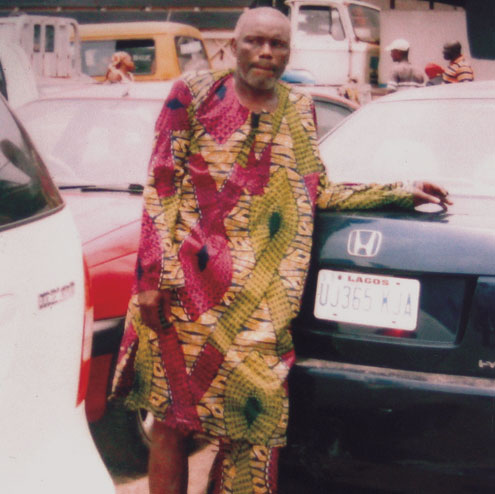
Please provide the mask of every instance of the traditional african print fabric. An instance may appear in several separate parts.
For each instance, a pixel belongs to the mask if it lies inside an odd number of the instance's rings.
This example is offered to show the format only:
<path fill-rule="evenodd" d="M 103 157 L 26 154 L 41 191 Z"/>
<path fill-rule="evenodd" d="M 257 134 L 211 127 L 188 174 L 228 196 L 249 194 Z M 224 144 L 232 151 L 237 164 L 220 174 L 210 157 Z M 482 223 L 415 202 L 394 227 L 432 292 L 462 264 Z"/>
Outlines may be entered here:
<path fill-rule="evenodd" d="M 235 494 L 239 493 L 266 494 L 273 494 L 277 492 L 278 482 L 278 466 L 279 448 L 270 448 L 260 445 L 252 445 L 246 442 L 228 442 L 220 441 L 220 446 L 215 458 L 210 474 L 208 494 Z"/>
<path fill-rule="evenodd" d="M 255 114 L 240 104 L 235 92 L 232 72 L 205 72 L 184 77 L 174 85 L 156 125 L 156 138 L 144 194 L 144 210 L 134 293 L 151 289 L 170 290 L 172 328 L 165 330 L 149 328 L 142 323 L 136 295 L 131 298 L 114 383 L 114 395 L 124 397 L 126 405 L 132 409 L 145 408 L 171 427 L 265 447 L 265 451 L 284 445 L 288 417 L 287 374 L 295 358 L 289 328 L 291 319 L 297 314 L 310 258 L 315 206 L 337 209 L 373 207 L 394 202 L 406 206 L 411 206 L 411 195 L 397 185 L 378 186 L 329 185 L 318 153 L 312 100 L 282 83 L 277 84 L 278 106 L 275 112 Z"/>

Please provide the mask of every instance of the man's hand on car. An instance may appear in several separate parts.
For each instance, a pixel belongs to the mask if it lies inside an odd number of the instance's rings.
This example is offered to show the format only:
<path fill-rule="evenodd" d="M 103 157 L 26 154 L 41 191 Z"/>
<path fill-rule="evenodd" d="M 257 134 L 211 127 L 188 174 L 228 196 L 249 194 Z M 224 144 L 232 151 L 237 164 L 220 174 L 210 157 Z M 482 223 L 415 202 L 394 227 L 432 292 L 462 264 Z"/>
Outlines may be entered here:
<path fill-rule="evenodd" d="M 427 203 L 432 203 L 437 204 L 446 209 L 448 205 L 453 205 L 452 201 L 448 198 L 448 191 L 439 185 L 425 181 L 416 181 L 411 184 L 411 191 L 413 195 L 415 207 L 416 206 Z"/>

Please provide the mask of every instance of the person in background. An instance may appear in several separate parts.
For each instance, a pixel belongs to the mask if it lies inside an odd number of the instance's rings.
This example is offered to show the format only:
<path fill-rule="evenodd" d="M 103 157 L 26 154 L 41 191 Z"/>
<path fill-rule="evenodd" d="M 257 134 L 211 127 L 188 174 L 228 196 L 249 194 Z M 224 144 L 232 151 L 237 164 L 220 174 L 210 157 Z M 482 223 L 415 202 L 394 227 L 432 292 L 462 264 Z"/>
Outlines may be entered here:
<path fill-rule="evenodd" d="M 428 63 L 424 70 L 428 78 L 428 79 L 425 85 L 428 86 L 434 85 L 438 85 L 443 83 L 443 77 L 444 69 L 440 66 L 434 63 Z"/>
<path fill-rule="evenodd" d="M 474 73 L 472 68 L 467 62 L 462 54 L 462 48 L 460 42 L 456 41 L 444 43 L 443 50 L 443 55 L 444 59 L 450 61 L 450 63 L 443 73 L 443 81 L 446 83 L 453 83 L 470 82 L 474 80 Z"/>
<path fill-rule="evenodd" d="M 130 409 L 148 409 L 155 418 L 151 436 L 149 471 L 150 494 L 186 494 L 188 479 L 188 439 L 195 435 L 219 445 L 211 474 L 211 494 L 277 493 L 277 468 L 280 449 L 285 445 L 288 416 L 288 374 L 295 357 L 290 328 L 291 320 L 297 315 L 310 259 L 315 208 L 359 209 L 393 205 L 407 209 L 424 202 L 450 204 L 445 189 L 423 181 L 408 189 L 402 183 L 361 185 L 330 184 L 318 151 L 314 105 L 310 97 L 279 80 L 290 58 L 290 21 L 276 9 L 263 7 L 245 11 L 238 20 L 232 47 L 237 62 L 235 70 L 189 72 L 176 81 L 157 120 L 154 146 L 143 196 L 144 206 L 134 288 L 129 305 L 113 386 L 113 397 L 120 397 Z"/>
<path fill-rule="evenodd" d="M 350 77 L 348 83 L 343 85 L 338 88 L 338 94 L 343 97 L 359 105 L 362 103 L 360 98 L 358 82 L 356 78 Z"/>
<path fill-rule="evenodd" d="M 387 89 L 391 92 L 399 91 L 422 86 L 424 83 L 424 77 L 422 73 L 409 62 L 409 53 L 410 45 L 407 40 L 398 38 L 389 45 L 387 46 L 386 50 L 390 52 L 393 62 L 393 68 L 387 84 Z"/>
<path fill-rule="evenodd" d="M 135 65 L 130 54 L 124 51 L 114 52 L 112 56 L 111 62 L 108 67 L 105 77 L 105 82 L 115 83 L 122 82 L 131 82 L 135 79 L 132 72 L 135 70 Z"/>

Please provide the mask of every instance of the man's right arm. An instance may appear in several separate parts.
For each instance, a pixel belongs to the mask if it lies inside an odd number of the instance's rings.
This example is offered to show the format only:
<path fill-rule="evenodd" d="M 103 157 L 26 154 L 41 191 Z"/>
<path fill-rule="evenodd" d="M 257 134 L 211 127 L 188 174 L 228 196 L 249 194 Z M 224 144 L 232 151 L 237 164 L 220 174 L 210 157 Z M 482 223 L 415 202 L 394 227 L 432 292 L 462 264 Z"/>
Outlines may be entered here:
<path fill-rule="evenodd" d="M 141 227 L 141 233 L 136 268 L 136 289 L 144 323 L 154 328 L 159 328 L 160 316 L 158 312 L 169 299 L 167 291 L 184 285 L 184 276 L 178 257 L 178 246 L 175 240 L 175 231 L 181 196 L 181 184 L 184 176 L 191 135 L 190 125 L 187 110 L 193 98 L 185 81 L 179 80 L 174 85 L 164 105 L 155 127 L 155 140 L 148 170 L 148 177 L 143 196 L 144 206 Z"/>

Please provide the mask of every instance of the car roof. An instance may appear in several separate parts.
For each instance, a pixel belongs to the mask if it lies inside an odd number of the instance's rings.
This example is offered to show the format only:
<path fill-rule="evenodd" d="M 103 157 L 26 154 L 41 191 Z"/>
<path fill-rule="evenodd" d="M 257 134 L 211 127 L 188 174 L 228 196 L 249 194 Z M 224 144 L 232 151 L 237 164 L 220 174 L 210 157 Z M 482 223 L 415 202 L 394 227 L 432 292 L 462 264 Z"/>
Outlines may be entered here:
<path fill-rule="evenodd" d="M 380 103 L 395 101 L 437 100 L 440 99 L 495 99 L 495 80 L 487 80 L 453 84 L 443 84 L 425 87 L 409 89 L 390 94 L 377 99 L 375 102 Z"/>
<path fill-rule="evenodd" d="M 131 83 L 120 83 L 110 84 L 91 82 L 76 84 L 68 87 L 58 86 L 44 88 L 44 90 L 40 99 L 44 100 L 51 99 L 110 99 L 115 98 L 138 99 L 157 99 L 164 100 L 167 96 L 172 86 L 176 79 L 162 81 L 139 81 Z M 295 85 L 294 87 L 295 91 L 303 92 L 310 95 L 314 98 L 328 100 L 355 109 L 360 107 L 351 101 L 338 95 L 336 89 L 332 87 Z"/>
<path fill-rule="evenodd" d="M 359 108 L 360 106 L 352 101 L 339 95 L 338 90 L 335 86 L 313 85 L 295 84 L 294 87 L 295 90 L 304 92 L 309 95 L 314 99 L 322 99 L 327 100 L 344 105 L 353 109 Z"/>
<path fill-rule="evenodd" d="M 128 83 L 115 83 L 113 84 L 92 82 L 79 84 L 74 86 L 65 88 L 61 87 L 55 87 L 49 90 L 45 90 L 40 99 L 44 100 L 55 99 L 111 99 L 115 98 L 136 99 L 154 99 L 165 100 L 175 80 L 168 80 L 166 81 L 143 81 Z"/>
<path fill-rule="evenodd" d="M 195 36 L 201 39 L 201 34 L 199 30 L 193 26 L 186 24 L 176 22 L 164 21 L 135 21 L 131 22 L 115 22 L 87 24 L 79 24 L 79 30 L 82 41 L 97 36 L 104 38 L 113 38 L 117 36 L 140 36 L 144 37 L 156 34 L 175 34 Z"/>

